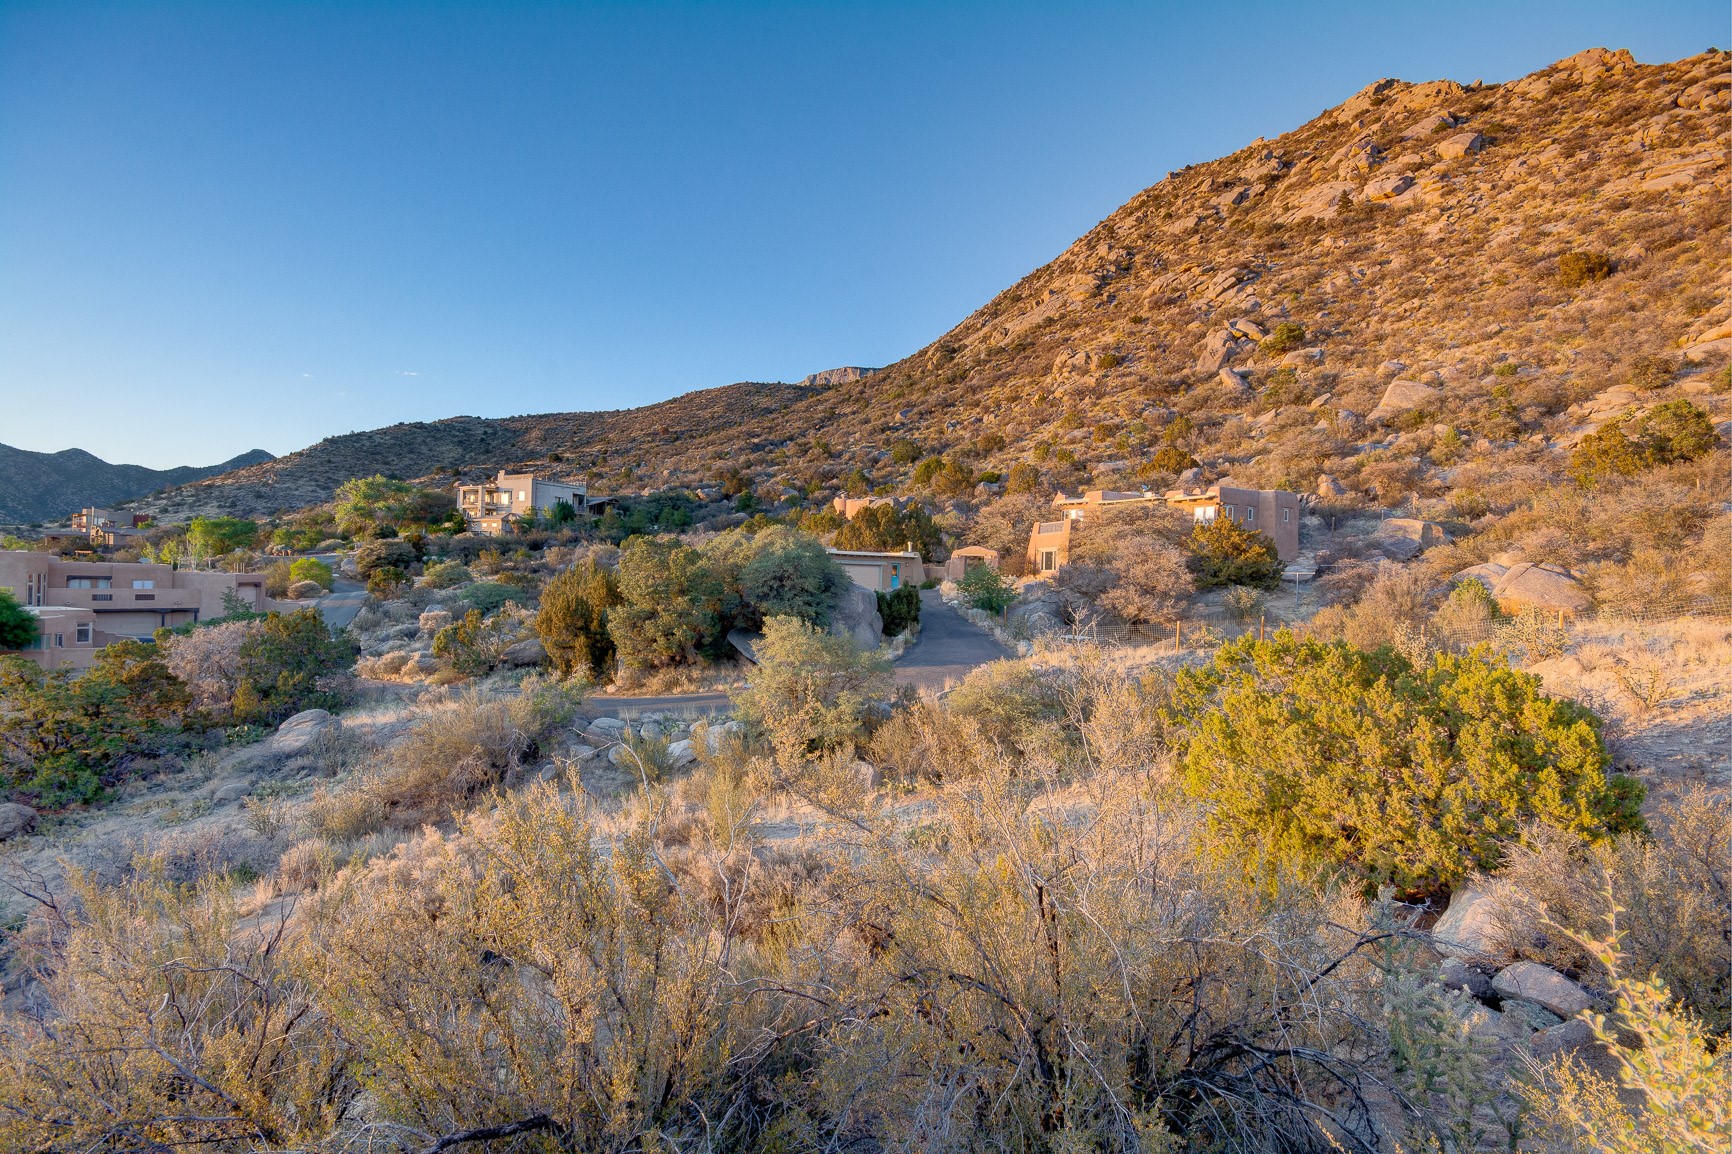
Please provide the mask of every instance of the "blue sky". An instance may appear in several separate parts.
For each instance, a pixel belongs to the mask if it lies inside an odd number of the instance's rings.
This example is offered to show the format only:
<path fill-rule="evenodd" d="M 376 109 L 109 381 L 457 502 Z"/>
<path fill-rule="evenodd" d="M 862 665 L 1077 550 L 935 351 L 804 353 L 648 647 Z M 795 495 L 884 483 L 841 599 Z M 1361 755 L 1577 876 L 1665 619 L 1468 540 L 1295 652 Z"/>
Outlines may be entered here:
<path fill-rule="evenodd" d="M 633 406 L 736 380 L 792 380 L 834 364 L 885 364 L 922 346 L 1170 170 L 1290 129 L 1379 77 L 1509 80 L 1590 45 L 1628 47 L 1649 63 L 1732 41 L 1725 2 L 1555 3 L 913 4 L 127 3 L 0 3 L 0 442 L 42 451 L 82 446 L 110 460 L 162 466 L 211 463 L 256 446 L 283 454 L 327 435 L 407 420 Z"/>

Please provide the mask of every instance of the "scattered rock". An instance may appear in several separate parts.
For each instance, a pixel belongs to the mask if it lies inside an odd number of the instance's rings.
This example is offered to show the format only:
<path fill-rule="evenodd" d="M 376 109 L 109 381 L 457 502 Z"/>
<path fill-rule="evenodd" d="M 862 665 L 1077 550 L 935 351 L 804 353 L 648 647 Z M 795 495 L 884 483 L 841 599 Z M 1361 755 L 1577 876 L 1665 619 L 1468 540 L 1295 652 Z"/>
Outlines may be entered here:
<path fill-rule="evenodd" d="M 1393 173 L 1374 179 L 1365 185 L 1362 195 L 1365 200 L 1376 202 L 1394 199 L 1411 189 L 1415 183 L 1413 177 L 1406 173 Z"/>
<path fill-rule="evenodd" d="M 1341 497 L 1347 495 L 1349 490 L 1332 475 L 1325 473 L 1318 476 L 1316 490 L 1318 496 L 1326 498 Z"/>
<path fill-rule="evenodd" d="M 281 723 L 276 732 L 269 740 L 269 746 L 275 753 L 291 756 L 301 753 L 314 741 L 328 734 L 333 736 L 340 731 L 342 722 L 324 709 L 311 709 L 295 714 Z"/>
<path fill-rule="evenodd" d="M 673 768 L 682 768 L 693 763 L 698 759 L 692 740 L 687 739 L 671 742 L 667 751 L 670 763 Z"/>
<path fill-rule="evenodd" d="M 1440 402 L 1443 395 L 1440 389 L 1413 380 L 1397 379 L 1387 387 L 1379 403 L 1369 415 L 1368 419 L 1373 422 L 1385 421 L 1402 413 L 1430 406 Z"/>
<path fill-rule="evenodd" d="M 1572 1017 L 1590 1007 L 1591 999 L 1581 987 L 1549 967 L 1531 961 L 1518 961 L 1500 971 L 1492 980 L 1492 990 L 1506 1000 L 1506 1009 L 1510 1001 L 1522 1001 L 1534 1003 L 1560 1018 Z"/>
<path fill-rule="evenodd" d="M 326 591 L 323 586 L 317 582 L 309 580 L 302 580 L 291 583 L 286 590 L 286 597 L 291 600 L 309 600 L 322 597 Z"/>
<path fill-rule="evenodd" d="M 1572 573 L 1557 566 L 1522 562 L 1512 566 L 1497 581 L 1490 592 L 1506 612 L 1529 610 L 1575 614 L 1587 609 L 1591 604 L 1591 598 Z"/>
<path fill-rule="evenodd" d="M 210 795 L 211 801 L 217 804 L 226 804 L 241 800 L 250 794 L 252 789 L 250 781 L 243 779 L 238 779 L 219 784 Z"/>
<path fill-rule="evenodd" d="M 546 664 L 549 658 L 545 648 L 539 638 L 529 638 L 517 642 L 506 648 L 501 655 L 501 664 L 508 667 L 519 668 L 528 668 Z"/>
<path fill-rule="evenodd" d="M 864 788 L 869 790 L 878 788 L 881 783 L 881 775 L 879 770 L 875 765 L 861 759 L 855 759 L 850 766 L 850 771 Z"/>
<path fill-rule="evenodd" d="M 1228 368 L 1222 368 L 1218 374 L 1217 380 L 1229 390 L 1238 393 L 1248 392 L 1250 388 L 1248 380 L 1242 372 Z"/>
<path fill-rule="evenodd" d="M 875 649 L 883 642 L 882 621 L 877 608 L 877 598 L 872 591 L 850 581 L 846 585 L 833 612 L 830 630 L 833 635 L 851 637 L 863 649 Z"/>
<path fill-rule="evenodd" d="M 28 834 L 35 829 L 38 817 L 37 811 L 30 807 L 19 803 L 0 803 L 0 842 Z"/>
<path fill-rule="evenodd" d="M 1477 580 L 1485 587 L 1488 593 L 1493 592 L 1499 579 L 1508 571 L 1507 566 L 1491 562 L 1487 562 L 1464 569 L 1456 573 L 1451 580 L 1452 586 L 1466 580 Z"/>
<path fill-rule="evenodd" d="M 1447 137 L 1436 145 L 1436 151 L 1439 156 L 1446 159 L 1458 158 L 1481 151 L 1485 145 L 1485 139 L 1478 132 L 1468 131 Z"/>
<path fill-rule="evenodd" d="M 1532 1053 L 1537 1057 L 1545 1057 L 1557 1054 L 1573 1053 L 1583 1048 L 1595 1045 L 1596 1039 L 1592 1028 L 1586 1020 L 1573 1018 L 1542 1030 L 1531 1042 Z"/>
<path fill-rule="evenodd" d="M 1439 983 L 1447 989 L 1460 990 L 1475 998 L 1483 998 L 1491 992 L 1491 981 L 1489 976 L 1469 966 L 1458 958 L 1451 957 L 1444 959 L 1439 968 Z"/>
<path fill-rule="evenodd" d="M 1210 374 L 1217 373 L 1239 354 L 1242 348 L 1241 342 L 1228 329 L 1221 329 L 1209 334 L 1199 352 L 1196 368 L 1200 374 Z"/>
<path fill-rule="evenodd" d="M 1491 893 L 1470 882 L 1465 882 L 1453 892 L 1448 906 L 1431 931 L 1434 946 L 1440 953 L 1457 958 L 1494 957 L 1501 950 L 1496 934 L 1498 922 L 1499 904 Z"/>
<path fill-rule="evenodd" d="M 1414 518 L 1397 517 L 1384 519 L 1377 528 L 1378 536 L 1404 538 L 1415 542 L 1421 550 L 1448 543 L 1449 537 L 1446 530 L 1437 523 Z"/>

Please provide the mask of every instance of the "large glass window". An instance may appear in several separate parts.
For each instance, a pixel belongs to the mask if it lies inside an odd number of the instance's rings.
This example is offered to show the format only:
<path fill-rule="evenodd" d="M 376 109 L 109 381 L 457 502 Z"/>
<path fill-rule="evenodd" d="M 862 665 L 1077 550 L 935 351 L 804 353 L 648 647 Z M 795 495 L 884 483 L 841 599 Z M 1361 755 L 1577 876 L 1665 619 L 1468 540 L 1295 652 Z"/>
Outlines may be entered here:
<path fill-rule="evenodd" d="M 131 582 L 132 589 L 155 589 L 155 583 L 153 579 L 142 580 L 136 579 Z"/>
<path fill-rule="evenodd" d="M 111 577 L 73 577 L 68 579 L 67 588 L 72 589 L 107 589 L 111 587 Z"/>

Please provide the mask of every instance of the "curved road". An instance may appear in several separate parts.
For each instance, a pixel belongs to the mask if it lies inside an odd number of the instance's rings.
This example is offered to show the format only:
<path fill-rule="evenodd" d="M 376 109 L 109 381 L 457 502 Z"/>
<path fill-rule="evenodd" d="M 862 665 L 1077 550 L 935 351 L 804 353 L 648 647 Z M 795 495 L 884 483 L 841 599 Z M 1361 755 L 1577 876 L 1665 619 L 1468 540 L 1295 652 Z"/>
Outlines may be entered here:
<path fill-rule="evenodd" d="M 935 589 L 921 591 L 921 631 L 918 638 L 895 663 L 895 683 L 939 692 L 961 681 L 972 669 L 987 663 L 1016 656 L 944 603 Z M 592 697 L 591 704 L 604 707 L 608 713 L 621 717 L 651 712 L 713 713 L 730 708 L 730 699 L 724 691 L 694 694 L 645 697 Z"/>
<path fill-rule="evenodd" d="M 896 663 L 896 680 L 898 684 L 939 691 L 961 681 L 972 669 L 990 662 L 1015 656 L 989 634 L 975 626 L 943 602 L 936 590 L 922 590 L 921 595 L 921 630 L 917 640 Z"/>

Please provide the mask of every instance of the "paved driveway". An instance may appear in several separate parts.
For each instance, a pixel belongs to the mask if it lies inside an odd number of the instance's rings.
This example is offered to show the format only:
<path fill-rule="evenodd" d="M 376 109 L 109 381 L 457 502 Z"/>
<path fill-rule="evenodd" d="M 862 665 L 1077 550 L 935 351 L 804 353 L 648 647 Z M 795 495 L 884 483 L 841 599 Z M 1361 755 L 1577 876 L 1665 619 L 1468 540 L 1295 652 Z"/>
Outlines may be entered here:
<path fill-rule="evenodd" d="M 923 689 L 943 690 L 948 684 L 960 682 L 970 670 L 986 663 L 1015 656 L 990 635 L 973 625 L 944 602 L 936 590 L 922 590 L 921 595 L 921 629 L 918 639 L 896 663 L 896 683 Z"/>

